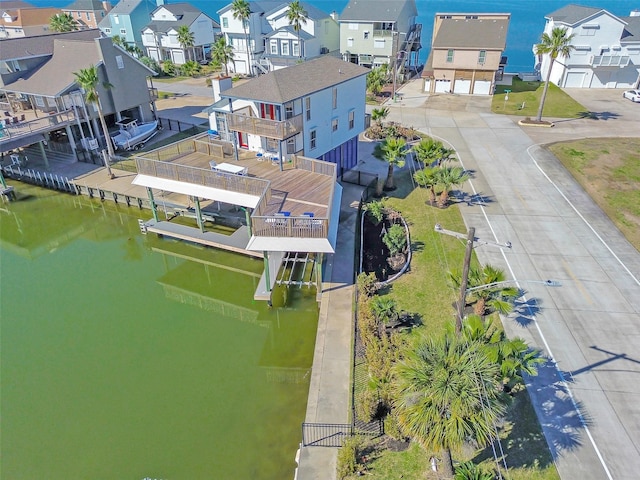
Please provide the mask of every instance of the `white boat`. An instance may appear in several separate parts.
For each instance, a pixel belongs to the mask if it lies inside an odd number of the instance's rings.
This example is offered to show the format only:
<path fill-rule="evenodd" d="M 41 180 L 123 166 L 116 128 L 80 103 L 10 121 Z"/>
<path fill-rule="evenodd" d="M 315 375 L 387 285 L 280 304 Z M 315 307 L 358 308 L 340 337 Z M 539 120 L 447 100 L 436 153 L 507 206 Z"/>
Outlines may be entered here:
<path fill-rule="evenodd" d="M 115 123 L 120 127 L 117 135 L 111 137 L 116 149 L 127 150 L 135 149 L 139 148 L 158 132 L 158 122 L 154 121 L 146 123 L 138 124 L 136 120 L 124 119 L 121 121 Z"/>

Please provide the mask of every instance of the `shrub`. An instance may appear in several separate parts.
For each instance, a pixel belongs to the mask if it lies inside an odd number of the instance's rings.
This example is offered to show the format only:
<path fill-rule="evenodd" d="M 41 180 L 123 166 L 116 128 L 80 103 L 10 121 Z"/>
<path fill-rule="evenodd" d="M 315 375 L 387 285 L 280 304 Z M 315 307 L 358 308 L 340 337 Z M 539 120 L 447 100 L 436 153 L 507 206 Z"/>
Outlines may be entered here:
<path fill-rule="evenodd" d="M 158 74 L 162 72 L 160 66 L 156 60 L 152 58 L 145 56 L 139 59 L 141 63 L 142 63 L 153 71 Z"/>
<path fill-rule="evenodd" d="M 377 280 L 374 272 L 368 273 L 363 272 L 358 275 L 357 280 L 357 286 L 359 294 L 366 297 L 371 297 L 376 294 L 377 289 L 376 284 Z"/>
<path fill-rule="evenodd" d="M 380 224 L 384 218 L 386 210 L 385 206 L 383 201 L 374 201 L 366 204 L 366 213 L 370 220 L 376 225 Z"/>
<path fill-rule="evenodd" d="M 384 418 L 384 433 L 390 437 L 395 440 L 402 441 L 407 441 L 408 437 L 402 432 L 401 427 L 397 419 L 395 412 L 392 412 Z"/>
<path fill-rule="evenodd" d="M 359 459 L 364 442 L 360 437 L 354 436 L 345 439 L 343 446 L 339 449 L 337 459 L 337 476 L 339 479 L 343 479 L 350 475 L 357 474 L 360 470 Z"/>
<path fill-rule="evenodd" d="M 173 61 L 169 60 L 165 60 L 162 64 L 162 71 L 167 75 L 171 76 L 175 76 L 177 71 L 177 68 Z"/>
<path fill-rule="evenodd" d="M 454 480 L 493 480 L 495 477 L 494 473 L 485 471 L 477 465 L 470 461 L 459 464 L 455 468 Z"/>
<path fill-rule="evenodd" d="M 370 389 L 365 389 L 356 395 L 355 412 L 357 419 L 365 422 L 369 422 L 376 418 L 380 405 L 380 400 L 377 392 Z"/>
<path fill-rule="evenodd" d="M 398 224 L 393 224 L 389 229 L 383 237 L 383 241 L 389 250 L 391 256 L 394 256 L 400 253 L 404 252 L 406 245 L 406 237 L 405 230 L 403 226 Z"/>
<path fill-rule="evenodd" d="M 201 66 L 198 62 L 191 60 L 188 61 L 182 65 L 180 69 L 182 74 L 186 76 L 196 76 L 201 70 Z"/>

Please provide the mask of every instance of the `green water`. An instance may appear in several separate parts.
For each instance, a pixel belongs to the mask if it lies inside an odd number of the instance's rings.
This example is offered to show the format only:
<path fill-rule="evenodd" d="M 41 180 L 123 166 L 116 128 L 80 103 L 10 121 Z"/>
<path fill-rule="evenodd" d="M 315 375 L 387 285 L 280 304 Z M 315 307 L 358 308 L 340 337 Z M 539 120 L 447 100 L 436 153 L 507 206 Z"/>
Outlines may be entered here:
<path fill-rule="evenodd" d="M 21 201 L 0 206 L 0 348 L 1 478 L 7 480 L 144 479 L 292 479 L 306 404 L 318 313 L 314 293 L 305 288 L 287 292 L 287 305 L 273 309 L 252 299 L 263 261 L 140 234 L 136 218 L 149 218 L 149 212 L 55 193 L 16 183 Z"/>

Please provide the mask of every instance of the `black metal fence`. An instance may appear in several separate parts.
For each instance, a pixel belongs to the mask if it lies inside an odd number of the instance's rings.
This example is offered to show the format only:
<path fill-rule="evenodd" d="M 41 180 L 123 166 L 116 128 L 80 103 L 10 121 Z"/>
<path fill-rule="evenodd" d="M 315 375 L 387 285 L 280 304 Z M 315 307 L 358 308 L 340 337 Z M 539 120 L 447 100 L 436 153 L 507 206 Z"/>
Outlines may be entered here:
<path fill-rule="evenodd" d="M 366 423 L 356 422 L 352 424 L 336 424 L 302 423 L 302 446 L 342 447 L 344 440 L 348 437 L 354 435 L 360 435 L 377 437 L 383 435 L 383 423 L 380 421 Z"/>
<path fill-rule="evenodd" d="M 375 186 L 378 180 L 378 175 L 367 172 L 363 172 L 355 170 L 349 170 L 344 172 L 341 176 L 341 181 L 347 183 L 354 184 L 362 186 L 369 186 L 373 184 Z"/>
<path fill-rule="evenodd" d="M 190 133 L 195 134 L 207 131 L 208 127 L 206 123 L 204 124 L 196 124 L 185 122 L 178 120 L 168 118 L 164 118 L 158 117 L 158 121 L 162 129 L 180 132 L 186 132 Z M 203 122 L 207 122 L 204 119 Z"/>

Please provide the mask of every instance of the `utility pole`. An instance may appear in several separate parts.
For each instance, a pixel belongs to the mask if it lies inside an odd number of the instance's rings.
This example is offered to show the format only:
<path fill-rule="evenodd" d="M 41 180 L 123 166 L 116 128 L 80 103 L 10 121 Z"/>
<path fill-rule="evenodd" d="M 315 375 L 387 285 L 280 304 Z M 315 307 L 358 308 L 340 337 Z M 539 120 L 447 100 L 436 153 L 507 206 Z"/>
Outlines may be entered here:
<path fill-rule="evenodd" d="M 464 310 L 466 303 L 466 298 L 472 250 L 476 244 L 496 246 L 500 248 L 512 248 L 511 242 L 507 242 L 503 244 L 485 241 L 481 241 L 475 237 L 475 227 L 469 227 L 467 234 L 460 233 L 443 229 L 440 224 L 435 224 L 435 231 L 439 233 L 448 235 L 467 240 L 461 281 L 460 292 L 457 306 L 455 331 L 457 335 L 460 335 L 462 328 L 462 323 L 464 316 Z"/>

